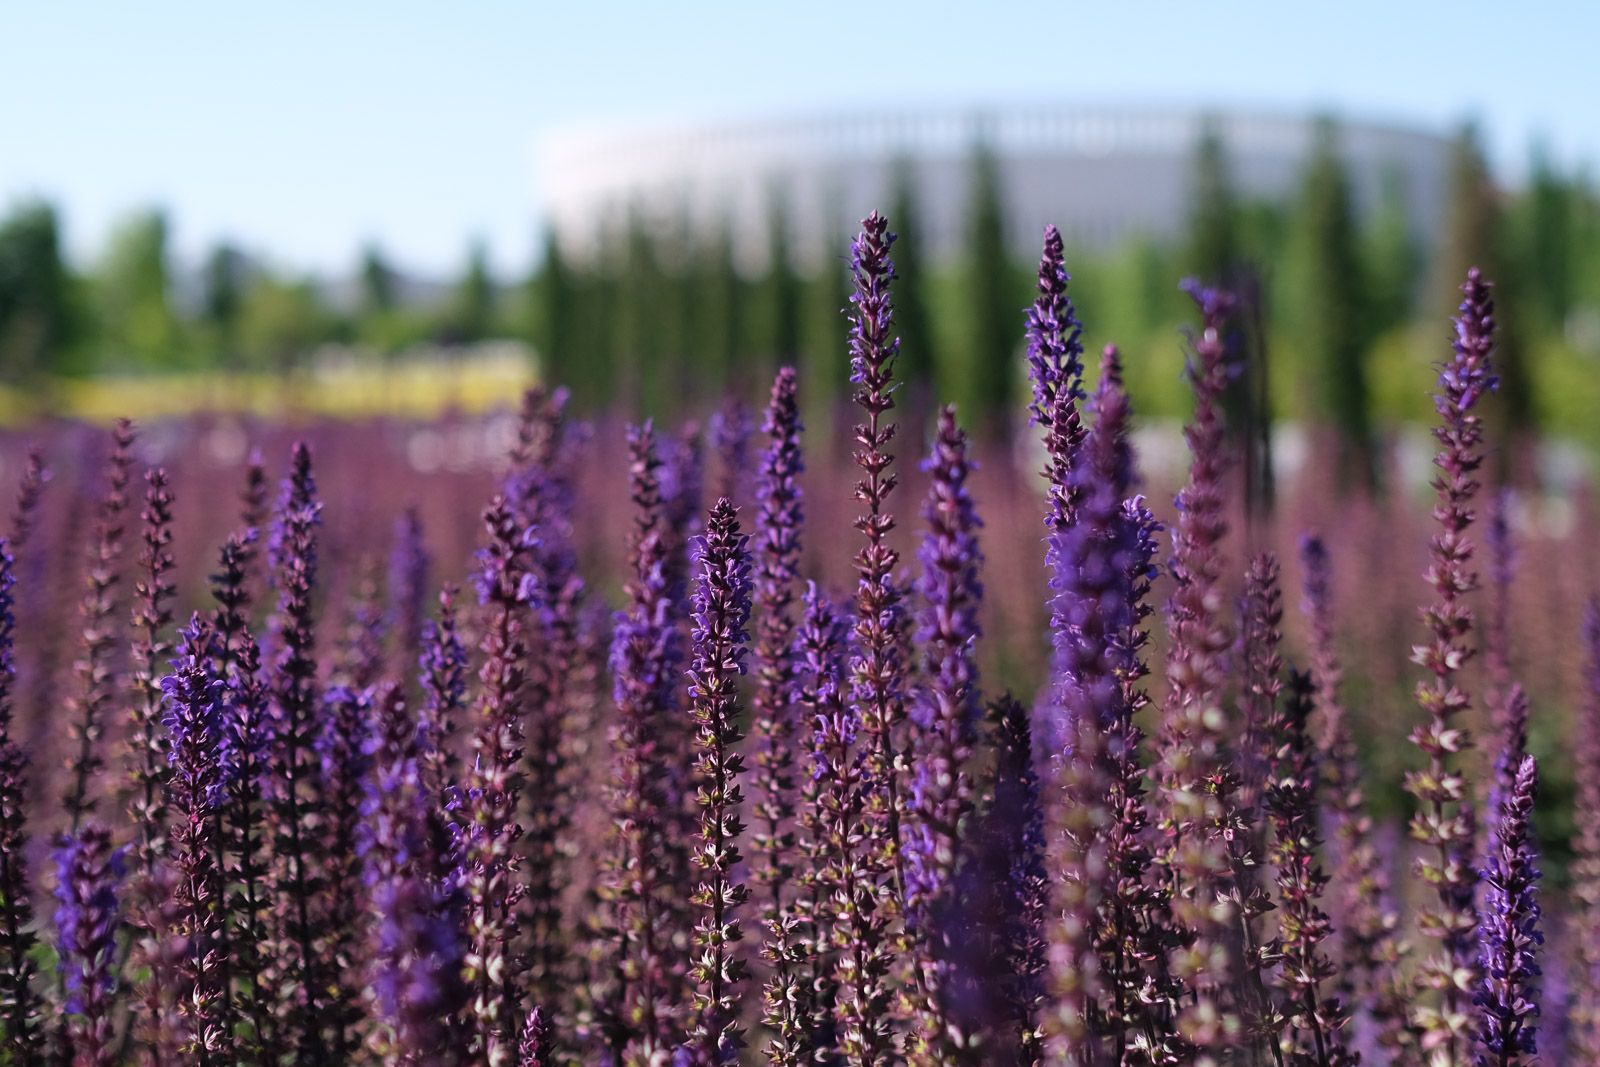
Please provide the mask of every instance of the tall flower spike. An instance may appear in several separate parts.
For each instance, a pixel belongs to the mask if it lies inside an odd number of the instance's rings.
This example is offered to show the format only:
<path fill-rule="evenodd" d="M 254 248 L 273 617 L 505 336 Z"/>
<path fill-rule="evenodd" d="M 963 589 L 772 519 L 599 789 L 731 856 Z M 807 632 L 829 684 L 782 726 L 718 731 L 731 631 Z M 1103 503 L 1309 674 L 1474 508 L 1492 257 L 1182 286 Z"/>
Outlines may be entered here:
<path fill-rule="evenodd" d="M 1067 292 L 1070 276 L 1065 269 L 1063 241 L 1057 227 L 1047 225 L 1038 273 L 1036 300 L 1028 312 L 1029 369 L 1033 387 L 1030 419 L 1044 430 L 1047 461 L 1044 473 L 1051 497 L 1046 526 L 1062 530 L 1070 521 L 1072 508 L 1067 481 L 1086 434 L 1079 410 L 1084 399 L 1082 330 Z"/>
<path fill-rule="evenodd" d="M 67 993 L 65 1031 L 67 1051 L 73 1067 L 110 1067 L 117 1062 L 118 1052 L 115 1039 L 117 939 L 121 923 L 119 892 L 125 874 L 124 851 L 113 848 L 110 831 L 88 820 L 77 831 L 64 837 L 56 851 L 57 881 L 55 918 L 59 959 Z"/>
<path fill-rule="evenodd" d="M 725 497 L 737 503 L 744 499 L 750 471 L 750 444 L 754 431 L 752 414 L 748 406 L 735 395 L 730 394 L 709 421 L 709 433 L 721 467 L 717 491 L 718 497 Z"/>
<path fill-rule="evenodd" d="M 215 676 L 215 635 L 197 614 L 183 634 L 183 646 L 173 672 L 163 679 L 171 765 L 171 804 L 175 810 L 172 849 L 179 872 L 176 900 L 180 910 L 177 933 L 184 943 L 183 972 L 186 987 L 178 1003 L 186 1025 L 184 1053 L 204 1067 L 235 1062 L 229 1018 L 228 946 L 225 928 L 227 916 L 223 900 L 225 875 L 218 863 L 220 844 L 215 828 L 226 799 L 226 773 L 220 757 L 224 745 L 222 714 L 222 681 Z"/>
<path fill-rule="evenodd" d="M 42 1002 L 33 987 L 38 968 L 33 955 L 35 942 L 28 864 L 29 839 L 26 828 L 27 757 L 12 736 L 13 694 L 16 678 L 14 643 L 15 613 L 13 559 L 9 542 L 0 537 L 0 1016 L 3 1020 L 3 1048 L 12 1063 L 42 1062 L 46 1054 L 41 1018 Z"/>
<path fill-rule="evenodd" d="M 418 510 L 412 506 L 397 520 L 390 564 L 388 588 L 388 629 L 393 636 L 394 663 L 404 670 L 416 663 L 421 651 L 431 563 Z"/>
<path fill-rule="evenodd" d="M 696 997 L 697 1018 L 692 1039 L 699 1061 L 706 1063 L 736 1063 L 745 1038 L 737 1021 L 745 967 L 736 949 L 743 936 L 738 913 L 749 893 L 734 871 L 743 862 L 737 842 L 744 828 L 741 818 L 743 760 L 734 748 L 739 743 L 737 678 L 745 672 L 750 606 L 750 563 L 746 537 L 740 532 L 736 507 L 724 496 L 710 509 L 704 537 L 696 543 L 697 569 L 693 619 L 694 654 L 689 693 L 696 729 L 698 798 L 701 814 L 696 864 L 704 874 L 692 897 L 701 914 L 695 935 L 696 959 L 690 973 L 700 988 Z"/>
<path fill-rule="evenodd" d="M 1318 747 L 1322 754 L 1323 812 L 1329 833 L 1328 866 L 1333 873 L 1332 911 L 1340 920 L 1335 926 L 1336 991 L 1346 1009 L 1369 1017 L 1383 1045 L 1397 1051 L 1410 1039 L 1401 965 L 1408 948 L 1397 934 L 1399 918 L 1391 904 L 1390 877 L 1373 837 L 1373 821 L 1366 813 L 1359 760 L 1340 693 L 1343 672 L 1336 652 L 1329 555 L 1321 539 L 1310 535 L 1301 541 L 1301 556 L 1305 577 L 1303 608 L 1311 630 L 1313 689 L 1320 720 Z"/>
<path fill-rule="evenodd" d="M 459 784 L 461 777 L 460 762 L 454 740 L 460 715 L 466 704 L 468 656 L 458 630 L 457 589 L 447 582 L 440 591 L 438 616 L 423 623 L 420 662 L 423 695 L 418 727 L 422 740 L 420 773 L 430 796 L 443 797 L 447 788 Z"/>
<path fill-rule="evenodd" d="M 875 212 L 865 219 L 852 247 L 851 381 L 855 384 L 854 400 L 865 416 L 854 428 L 854 460 L 862 473 L 855 495 L 866 507 L 855 523 L 866 541 L 854 559 L 857 575 L 855 649 L 851 664 L 851 703 L 858 708 L 867 747 L 867 768 L 872 784 L 866 816 L 894 890 L 887 903 L 895 909 L 905 894 L 901 836 L 903 756 L 895 739 L 905 715 L 904 684 L 908 665 L 902 616 L 902 595 L 893 574 L 900 556 L 888 539 L 895 523 L 887 502 L 897 483 L 890 449 L 896 426 L 887 416 L 894 406 L 894 365 L 900 342 L 892 335 L 893 311 L 891 284 L 895 276 L 890 250 L 895 239 L 884 217 Z"/>
<path fill-rule="evenodd" d="M 1574 979 L 1572 1021 L 1572 1041 L 1575 1058 L 1582 1062 L 1600 1062 L 1600 598 L 1590 598 L 1581 623 L 1585 667 L 1583 697 L 1570 739 L 1575 758 L 1576 818 L 1572 848 L 1574 857 L 1570 870 L 1574 903 Z"/>
<path fill-rule="evenodd" d="M 883 881 L 883 854 L 874 844 L 867 809 L 872 782 L 867 771 L 867 754 L 858 743 L 861 715 L 845 698 L 843 679 L 831 675 L 832 650 L 842 643 L 842 625 L 836 610 L 812 583 L 807 588 L 804 619 L 796 643 L 802 651 L 802 704 L 813 712 L 813 778 L 818 788 L 814 829 L 824 861 L 819 879 L 828 891 L 826 923 L 831 929 L 837 987 L 833 1007 L 838 1049 L 848 1062 L 868 1067 L 891 1062 L 890 999 L 889 975 L 891 963 L 887 909 L 889 890 Z"/>
<path fill-rule="evenodd" d="M 117 593 L 124 550 L 128 487 L 132 465 L 133 424 L 124 418 L 117 423 L 112 434 L 113 448 L 108 464 L 108 482 L 99 509 L 87 570 L 88 582 L 80 608 L 82 656 L 75 666 L 79 683 L 69 733 L 76 746 L 69 759 L 69 786 L 63 801 L 71 830 L 76 832 L 85 816 L 95 811 L 96 799 L 91 794 L 98 773 L 105 763 L 99 746 L 105 729 L 104 717 L 115 693 L 114 655 L 119 641 L 115 626 L 118 609 Z"/>
<path fill-rule="evenodd" d="M 528 1016 L 519 1046 L 518 1059 L 518 1067 L 553 1067 L 554 1063 L 553 1041 L 550 1023 L 540 1008 L 535 1008 Z"/>
<path fill-rule="evenodd" d="M 472 1048 L 493 1067 L 511 1063 L 521 1023 L 517 968 L 509 953 L 516 934 L 515 905 L 516 844 L 522 829 L 517 819 L 522 783 L 526 605 L 523 600 L 525 568 L 523 535 L 505 497 L 497 496 L 484 514 L 490 544 L 480 555 L 479 590 L 487 615 L 481 645 L 485 661 L 479 673 L 481 693 L 473 742 L 475 758 L 467 777 L 468 818 L 466 856 L 469 896 L 467 977 L 472 986 L 472 1008 L 476 1031 Z"/>
<path fill-rule="evenodd" d="M 362 1017 L 359 993 L 366 974 L 365 941 L 360 921 L 368 908 L 357 845 L 361 834 L 361 805 L 371 770 L 370 727 L 377 697 L 372 687 L 355 690 L 335 686 L 324 693 L 315 745 L 320 764 L 322 810 L 319 821 L 322 891 L 315 917 L 318 933 L 317 950 L 322 958 L 327 992 L 324 1026 L 328 1050 L 333 1062 L 348 1062 L 359 1046 L 356 1031 Z"/>
<path fill-rule="evenodd" d="M 271 850 L 274 862 L 268 896 L 276 905 L 276 943 L 272 949 L 294 998 L 277 1020 L 290 1052 L 313 1061 L 326 1057 L 323 1029 L 325 980 L 315 943 L 314 908 L 322 886 L 306 815 L 315 807 L 319 783 L 315 749 L 318 681 L 313 600 L 317 576 L 317 552 L 321 505 L 316 501 L 310 450 L 302 441 L 293 447 L 290 476 L 284 480 L 270 544 L 277 601 L 269 623 L 269 635 L 276 652 L 270 673 L 272 726 L 274 735 Z"/>
<path fill-rule="evenodd" d="M 1312 707 L 1312 682 L 1308 675 L 1294 670 L 1290 675 L 1284 710 L 1268 726 L 1277 744 L 1263 798 L 1273 830 L 1271 856 L 1282 911 L 1279 982 L 1284 995 L 1288 1038 L 1293 1049 L 1291 1062 L 1322 1067 L 1355 1067 L 1360 1058 L 1349 1053 L 1344 1033 L 1346 1015 L 1337 995 L 1325 989 L 1338 969 L 1323 949 L 1333 927 L 1320 902 L 1328 880 L 1318 859 L 1317 759 L 1308 726 Z"/>
<path fill-rule="evenodd" d="M 1439 943 L 1420 971 L 1419 980 L 1439 996 L 1417 1000 L 1412 1018 L 1441 1067 L 1458 1067 L 1465 1062 L 1471 1023 L 1461 992 L 1476 981 L 1473 857 L 1474 821 L 1468 787 L 1455 758 L 1471 744 L 1470 734 L 1458 721 L 1472 702 L 1462 683 L 1461 670 L 1475 652 L 1471 639 L 1473 613 L 1468 598 L 1478 585 L 1468 534 L 1473 520 L 1483 437 L 1482 418 L 1473 412 L 1477 401 L 1497 384 L 1490 365 L 1495 333 L 1493 304 L 1488 284 L 1475 267 L 1469 272 L 1456 325 L 1453 359 L 1442 367 L 1434 405 L 1442 423 L 1433 432 L 1440 445 L 1434 487 L 1439 498 L 1433 512 L 1439 528 L 1430 542 L 1431 562 L 1425 575 L 1435 599 L 1423 612 L 1430 638 L 1413 650 L 1413 658 L 1428 674 L 1416 686 L 1416 698 L 1427 717 L 1410 736 L 1427 760 L 1425 768 L 1407 773 L 1406 788 L 1418 802 L 1410 834 L 1424 846 L 1417 865 L 1423 880 L 1437 889 L 1438 904 L 1422 913 L 1421 931 Z"/>
<path fill-rule="evenodd" d="M 1504 798 L 1483 878 L 1480 959 L 1481 985 L 1473 1001 L 1478 1007 L 1477 1036 L 1479 1048 L 1476 1062 L 1487 1067 L 1525 1067 L 1536 1062 L 1536 1039 L 1539 1002 L 1537 953 L 1543 942 L 1537 893 L 1540 873 L 1535 865 L 1531 821 L 1538 779 L 1536 759 L 1525 754 L 1516 772 L 1510 792 Z"/>
<path fill-rule="evenodd" d="M 791 705 L 797 669 L 793 649 L 803 513 L 799 477 L 804 465 L 800 442 L 802 428 L 797 401 L 797 373 L 787 366 L 775 378 L 763 428 L 769 443 L 762 457 L 757 495 L 759 503 L 754 569 L 755 642 L 752 671 L 757 681 L 752 699 L 753 731 L 757 739 L 753 844 L 757 857 L 751 874 L 762 896 L 762 916 L 769 932 L 763 954 L 773 966 L 765 994 L 766 1022 L 776 1035 L 768 1057 L 780 1065 L 797 1065 L 804 1057 L 807 999 L 800 987 L 804 980 L 805 919 L 795 907 L 797 787 L 794 774 L 796 711 Z"/>
<path fill-rule="evenodd" d="M 172 572 L 176 564 L 172 553 L 172 497 L 166 470 L 158 468 L 147 472 L 140 566 L 142 572 L 135 583 L 134 638 L 132 650 L 134 698 L 131 705 L 129 753 L 133 794 L 132 813 L 135 826 L 140 828 L 138 851 L 140 869 L 148 872 L 164 848 L 165 812 L 163 790 L 166 773 L 165 741 L 159 728 L 161 689 L 157 674 L 161 662 L 171 653 L 167 631 L 172 622 L 171 601 L 175 594 Z"/>
<path fill-rule="evenodd" d="M 1494 714 L 1497 734 L 1505 731 L 1503 716 L 1509 709 L 1507 697 L 1511 682 L 1511 638 L 1510 603 L 1517 562 L 1517 548 L 1511 526 L 1511 513 L 1514 502 L 1512 490 L 1502 487 L 1492 498 L 1486 538 L 1489 555 L 1490 595 L 1484 637 L 1487 681 L 1486 700 Z M 1490 803 L 1491 818 L 1497 805 Z"/>
<path fill-rule="evenodd" d="M 982 592 L 977 532 L 980 524 L 966 483 L 972 469 L 966 435 L 959 426 L 953 406 L 939 412 L 935 441 L 925 465 L 931 480 L 923 511 L 926 527 L 920 551 L 922 610 L 918 638 L 924 651 L 923 680 L 912 707 L 918 742 L 905 845 L 907 922 L 912 932 L 918 1021 L 909 1051 L 916 1062 L 949 1062 L 979 1039 L 976 1025 L 961 1025 L 956 1016 L 959 960 L 954 948 L 960 934 L 952 928 L 961 921 L 955 880 L 964 831 L 969 834 L 974 792 L 967 765 L 976 742 L 980 702 L 976 653 Z"/>
<path fill-rule="evenodd" d="M 1224 333 L 1234 302 L 1231 294 L 1190 284 L 1188 288 L 1202 314 L 1202 331 L 1193 338 L 1189 374 L 1196 396 L 1195 412 L 1184 432 L 1192 455 L 1189 483 L 1178 494 L 1171 569 L 1174 587 L 1168 605 L 1171 642 L 1167 659 L 1168 692 L 1162 715 L 1161 757 L 1156 776 L 1161 791 L 1164 868 L 1169 872 L 1172 916 L 1186 935 L 1170 954 L 1170 971 L 1194 993 L 1178 1021 L 1179 1034 L 1195 1047 L 1193 1062 L 1210 1067 L 1218 1051 L 1238 1044 L 1240 1021 L 1226 993 L 1234 968 L 1227 936 L 1238 919 L 1220 895 L 1228 878 L 1228 857 L 1221 841 L 1227 812 L 1210 783 L 1230 772 L 1222 749 L 1230 734 L 1223 702 L 1229 635 L 1221 610 L 1222 540 L 1226 530 L 1224 485 L 1227 457 L 1221 402 L 1229 374 Z"/>
<path fill-rule="evenodd" d="M 610 656 L 617 712 L 612 742 L 614 761 L 610 806 L 614 836 L 608 857 L 604 889 L 614 944 L 607 965 L 611 986 L 599 982 L 591 994 L 612 1056 L 648 1058 L 662 1054 L 674 1039 L 672 987 L 678 977 L 670 968 L 671 876 L 678 864 L 665 847 L 675 816 L 668 812 L 662 720 L 675 713 L 683 658 L 673 617 L 678 603 L 668 572 L 670 541 L 664 518 L 654 431 L 648 423 L 630 432 L 630 491 L 635 513 L 631 536 L 627 610 L 616 615 Z"/>
<path fill-rule="evenodd" d="M 20 551 L 29 541 L 38 520 L 40 502 L 49 474 L 44 465 L 42 449 L 37 444 L 29 446 L 11 520 L 12 530 L 10 538 L 12 552 Z"/>

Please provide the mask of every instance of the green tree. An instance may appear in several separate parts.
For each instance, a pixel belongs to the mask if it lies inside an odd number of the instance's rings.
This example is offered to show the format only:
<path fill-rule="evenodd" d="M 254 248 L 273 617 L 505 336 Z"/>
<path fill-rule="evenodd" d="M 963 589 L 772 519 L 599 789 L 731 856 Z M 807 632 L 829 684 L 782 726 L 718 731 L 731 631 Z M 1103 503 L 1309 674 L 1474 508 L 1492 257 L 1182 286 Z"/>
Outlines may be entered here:
<path fill-rule="evenodd" d="M 801 347 L 800 332 L 802 289 L 795 267 L 788 196 L 781 188 L 775 188 L 770 198 L 767 217 L 768 263 L 764 286 L 768 337 L 761 354 L 769 361 L 755 369 L 757 379 L 769 379 L 777 366 L 798 359 Z"/>
<path fill-rule="evenodd" d="M 176 366 L 180 355 L 179 323 L 170 302 L 170 275 L 168 257 L 168 226 L 165 214 L 154 210 L 137 213 L 120 225 L 114 233 L 93 286 L 97 321 L 103 349 L 111 362 L 151 368 Z"/>
<path fill-rule="evenodd" d="M 238 327 L 246 286 L 245 260 L 243 254 L 229 243 L 220 243 L 208 254 L 203 268 L 200 319 L 211 344 L 215 346 L 216 358 L 225 365 L 232 364 L 238 352 Z"/>
<path fill-rule="evenodd" d="M 376 317 L 394 311 L 398 303 L 398 277 L 380 247 L 375 244 L 369 244 L 362 250 L 359 268 L 359 313 L 364 317 Z"/>
<path fill-rule="evenodd" d="M 1011 260 L 1006 238 L 1006 218 L 1000 167 L 995 154 L 985 141 L 980 140 L 972 156 L 969 216 L 968 263 L 972 315 L 970 348 L 959 378 L 965 387 L 959 391 L 970 406 L 973 424 L 1003 432 L 1010 426 L 1014 386 L 1021 366 L 1016 354 L 1023 327 L 1020 310 L 1026 302 L 1019 276 Z"/>
<path fill-rule="evenodd" d="M 551 385 L 565 385 L 572 389 L 576 398 L 587 405 L 600 399 L 590 393 L 588 377 L 578 373 L 588 366 L 593 353 L 584 351 L 580 340 L 582 319 L 579 313 L 579 282 L 567 259 L 556 231 L 550 226 L 544 234 L 542 263 L 532 282 L 533 324 L 532 337 L 540 362 L 541 379 Z"/>
<path fill-rule="evenodd" d="M 750 376 L 741 370 L 745 350 L 750 286 L 740 272 L 735 251 L 735 237 L 731 223 L 725 222 L 717 228 L 706 254 L 705 277 L 706 316 L 709 332 L 706 339 L 708 352 L 713 354 L 712 364 L 717 381 L 731 381 L 742 386 Z"/>
<path fill-rule="evenodd" d="M 60 369 L 60 358 L 73 330 L 71 282 L 61 255 L 59 224 L 54 208 L 43 202 L 31 202 L 18 205 L 0 224 L 0 376 L 11 382 L 25 380 L 38 373 Z"/>
<path fill-rule="evenodd" d="M 1369 344 L 1385 333 L 1408 323 L 1413 315 L 1418 291 L 1417 281 L 1425 265 L 1420 244 L 1414 231 L 1410 215 L 1406 175 L 1398 169 L 1390 169 L 1383 176 L 1379 202 L 1362 233 L 1362 269 L 1366 284 L 1363 321 L 1369 328 L 1365 330 L 1365 339 Z"/>
<path fill-rule="evenodd" d="M 1563 327 L 1572 308 L 1574 287 L 1574 261 L 1573 236 L 1576 220 L 1574 205 L 1576 192 L 1572 184 L 1556 172 L 1547 152 L 1542 145 L 1536 145 L 1532 154 L 1530 178 L 1519 228 L 1523 236 L 1521 255 L 1529 290 L 1528 295 L 1543 319 L 1541 326 L 1559 331 Z"/>
<path fill-rule="evenodd" d="M 484 340 L 491 336 L 495 328 L 496 296 L 495 284 L 490 271 L 486 246 L 480 240 L 473 242 L 469 250 L 467 268 L 453 295 L 444 330 L 444 340 L 448 343 L 473 343 Z"/>
<path fill-rule="evenodd" d="M 1363 286 L 1358 240 L 1348 179 L 1338 152 L 1337 130 L 1330 121 L 1319 124 L 1315 146 L 1303 181 L 1294 237 L 1292 314 L 1289 321 L 1291 337 L 1307 366 L 1312 418 L 1338 432 L 1341 479 L 1348 484 L 1373 486 L 1376 475 L 1366 361 L 1367 338 L 1362 305 Z"/>
<path fill-rule="evenodd" d="M 326 307 L 314 282 L 310 280 L 283 280 L 264 272 L 256 275 L 245 288 L 239 311 L 238 342 L 245 361 L 253 367 L 284 373 L 301 364 L 316 346 L 328 340 L 336 326 L 335 318 Z"/>
<path fill-rule="evenodd" d="M 1225 142 L 1214 120 L 1207 119 L 1195 150 L 1190 210 L 1185 256 L 1187 272 L 1209 284 L 1231 285 L 1241 261 L 1240 234 L 1240 211 L 1235 192 Z"/>

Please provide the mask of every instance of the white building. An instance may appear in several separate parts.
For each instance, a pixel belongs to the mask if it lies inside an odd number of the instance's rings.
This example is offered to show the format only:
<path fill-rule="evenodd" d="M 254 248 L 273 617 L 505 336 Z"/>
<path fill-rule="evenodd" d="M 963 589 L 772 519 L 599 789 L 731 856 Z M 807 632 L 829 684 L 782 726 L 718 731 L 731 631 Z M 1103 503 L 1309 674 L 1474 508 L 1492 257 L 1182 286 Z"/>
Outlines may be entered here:
<path fill-rule="evenodd" d="M 1269 114 L 1042 105 L 986 110 L 899 111 L 755 122 L 577 130 L 549 137 L 539 148 L 539 178 L 549 219 L 570 255 L 585 260 L 634 215 L 708 232 L 728 224 L 737 235 L 741 256 L 753 267 L 764 260 L 768 216 L 779 199 L 789 211 L 797 254 L 808 263 L 843 252 L 839 241 L 869 209 L 887 209 L 896 165 L 904 163 L 917 183 L 921 248 L 935 260 L 955 254 L 963 241 L 976 144 L 985 144 L 997 157 L 1011 235 L 1020 254 L 1036 250 L 1043 225 L 1057 223 L 1073 248 L 1105 248 L 1137 233 L 1165 239 L 1182 232 L 1189 213 L 1195 149 L 1207 128 L 1221 135 L 1235 185 L 1244 197 L 1281 198 L 1294 192 L 1316 135 L 1313 118 Z M 1427 239 L 1438 227 L 1450 148 L 1449 139 L 1424 130 L 1364 122 L 1340 122 L 1339 146 L 1353 183 L 1358 211 L 1377 204 L 1386 178 L 1402 179 L 1418 235 Z"/>

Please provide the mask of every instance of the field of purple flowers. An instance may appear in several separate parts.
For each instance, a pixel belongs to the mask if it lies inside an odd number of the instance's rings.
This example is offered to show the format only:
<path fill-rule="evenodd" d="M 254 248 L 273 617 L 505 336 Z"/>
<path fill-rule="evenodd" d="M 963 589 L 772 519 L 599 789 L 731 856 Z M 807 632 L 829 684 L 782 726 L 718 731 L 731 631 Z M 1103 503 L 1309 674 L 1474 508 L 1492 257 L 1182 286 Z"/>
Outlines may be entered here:
<path fill-rule="evenodd" d="M 1246 506 L 1222 403 L 1231 372 L 1229 293 L 1191 286 L 1189 470 L 1172 506 L 1142 486 L 1116 350 L 1087 365 L 1057 234 L 1048 231 L 1026 330 L 1037 453 L 997 446 L 980 464 L 953 408 L 898 419 L 888 223 L 871 215 L 854 243 L 848 341 L 856 421 L 848 443 L 803 442 L 796 374 L 781 370 L 760 418 L 730 401 L 700 431 L 575 419 L 560 389 L 530 390 L 515 422 L 241 427 L 202 419 L 99 434 L 68 427 L 0 445 L 17 499 L 0 552 L 0 1026 L 10 1064 L 701 1064 L 1444 1065 L 1600 1062 L 1600 607 L 1584 607 L 1600 556 L 1588 497 L 1552 504 L 1496 491 L 1479 401 L 1495 387 L 1492 287 L 1468 275 L 1452 344 L 1440 343 L 1431 512 L 1404 495 L 1344 496 L 1313 465 L 1266 518 Z M 260 456 L 287 462 L 275 493 Z"/>

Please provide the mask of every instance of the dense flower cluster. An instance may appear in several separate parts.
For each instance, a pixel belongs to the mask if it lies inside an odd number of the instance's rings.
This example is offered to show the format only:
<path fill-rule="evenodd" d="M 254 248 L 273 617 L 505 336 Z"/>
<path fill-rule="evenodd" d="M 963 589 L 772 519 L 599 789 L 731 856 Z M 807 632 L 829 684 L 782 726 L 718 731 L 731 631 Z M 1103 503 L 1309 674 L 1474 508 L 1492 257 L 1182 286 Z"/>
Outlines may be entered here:
<path fill-rule="evenodd" d="M 1143 495 L 1130 396 L 1115 347 L 1087 365 L 1059 232 L 1046 231 L 1034 303 L 1020 322 L 1032 381 L 1033 479 L 965 430 L 955 409 L 897 405 L 893 232 L 875 213 L 852 245 L 848 341 L 856 419 L 848 456 L 804 451 L 800 377 L 779 369 L 761 423 L 733 399 L 707 425 L 610 432 L 575 418 L 562 389 L 530 389 L 499 467 L 443 506 L 397 500 L 382 522 L 318 486 L 309 445 L 296 443 L 274 508 L 260 458 L 206 500 L 236 500 L 198 546 L 181 462 L 141 470 L 143 441 L 119 422 L 103 469 L 58 516 L 41 453 L 24 462 L 0 573 L 0 1062 L 170 1065 L 384 1063 L 454 1067 L 1061 1064 L 1077 1067 L 1348 1067 L 1353 1064 L 1518 1065 L 1600 1055 L 1600 610 L 1587 620 L 1571 892 L 1541 891 L 1535 811 L 1548 698 L 1513 618 L 1529 554 L 1505 496 L 1491 515 L 1482 669 L 1478 668 L 1473 531 L 1487 432 L 1476 404 L 1493 385 L 1494 316 L 1487 283 L 1473 271 L 1436 396 L 1438 453 L 1424 620 L 1404 754 L 1368 752 L 1361 707 L 1393 679 L 1347 652 L 1388 605 L 1350 605 L 1338 530 L 1306 534 L 1298 558 L 1254 523 L 1235 522 L 1238 442 L 1227 423 L 1234 296 L 1192 284 L 1190 466 L 1171 513 Z M 894 515 L 900 425 L 928 456 L 903 472 L 923 500 L 915 527 Z M 1401 773 L 1414 801 L 1408 842 L 1385 823 Z M 1480 778 L 1464 755 L 1474 710 L 1493 726 Z M 79 632 L 55 625 L 50 575 L 84 579 L 65 605 Z M 1287 583 L 1304 591 L 1303 621 L 1283 609 Z M 1545 945 L 1543 907 L 1568 934 Z M 627 489 L 607 483 L 625 449 Z"/>

